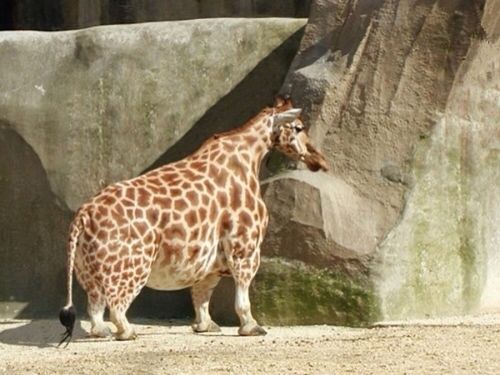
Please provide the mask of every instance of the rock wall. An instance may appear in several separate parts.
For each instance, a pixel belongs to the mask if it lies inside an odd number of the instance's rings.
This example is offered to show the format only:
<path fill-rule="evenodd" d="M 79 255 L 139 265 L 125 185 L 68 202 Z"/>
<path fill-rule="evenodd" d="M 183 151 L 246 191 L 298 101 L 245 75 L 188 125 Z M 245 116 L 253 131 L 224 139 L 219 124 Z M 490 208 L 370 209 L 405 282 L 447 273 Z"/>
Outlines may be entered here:
<path fill-rule="evenodd" d="M 73 210 L 102 187 L 108 184 L 140 173 L 189 130 L 196 121 L 249 73 L 254 67 L 302 26 L 303 20 L 269 19 L 253 20 L 229 19 L 103 27 L 73 32 L 48 33 L 26 32 L 3 32 L 0 41 L 0 73 L 2 88 L 0 103 L 1 118 L 20 134 L 35 150 L 47 171 L 52 190 Z"/>
<path fill-rule="evenodd" d="M 381 267 L 380 293 L 385 316 L 398 319 L 410 316 L 431 316 L 447 314 L 458 314 L 480 310 L 500 309 L 500 180 L 500 65 L 497 60 L 500 55 L 500 4 L 486 1 L 481 24 L 484 29 L 483 40 L 473 39 L 469 50 L 458 70 L 443 113 L 437 115 L 436 125 L 430 137 L 421 141 L 416 148 L 414 166 L 415 184 L 400 222 L 380 247 Z"/>
<path fill-rule="evenodd" d="M 71 213 L 52 192 L 44 169 L 34 150 L 22 138 L 19 134 L 0 122 L 0 219 L 1 223 L 0 236 L 0 316 L 18 316 L 21 312 L 36 313 L 36 309 L 48 311 L 60 302 L 60 293 L 54 293 L 55 289 L 64 278 L 65 261 L 63 252 L 67 229 Z M 37 302 L 37 307 L 33 310 L 32 300 L 35 295 L 43 296 Z"/>
<path fill-rule="evenodd" d="M 500 15 L 493 1 L 367 1 L 319 0 L 313 3 L 305 35 L 281 92 L 291 94 L 298 106 L 302 107 L 313 137 L 331 162 L 330 174 L 314 175 L 307 171 L 286 171 L 297 167 L 271 156 L 269 164 L 278 174 L 264 182 L 266 200 L 271 213 L 271 225 L 263 247 L 265 255 L 290 259 L 341 272 L 346 277 L 369 286 L 372 296 L 355 307 L 374 310 L 366 316 L 388 319 L 462 313 L 479 308 L 481 294 L 491 296 L 498 286 L 498 228 L 498 204 L 491 204 L 498 180 L 498 68 L 493 62 L 500 54 L 495 39 Z"/>
<path fill-rule="evenodd" d="M 273 98 L 280 86 L 298 46 L 304 19 L 221 19 L 100 27 L 78 31 L 50 33 L 36 32 L 0 32 L 0 120 L 2 132 L 0 159 L 0 261 L 2 316 L 26 316 L 57 312 L 64 299 L 64 273 L 66 233 L 72 213 L 80 204 L 109 183 L 137 175 L 164 159 L 182 157 L 202 142 L 203 132 L 210 133 L 239 125 Z M 185 293 L 162 294 L 150 292 L 140 296 L 146 303 L 137 302 L 133 308 L 136 313 L 179 317 L 190 313 L 190 303 Z M 218 110 L 216 115 L 208 110 L 213 107 Z M 233 103 L 243 101 L 247 104 L 237 106 Z"/>

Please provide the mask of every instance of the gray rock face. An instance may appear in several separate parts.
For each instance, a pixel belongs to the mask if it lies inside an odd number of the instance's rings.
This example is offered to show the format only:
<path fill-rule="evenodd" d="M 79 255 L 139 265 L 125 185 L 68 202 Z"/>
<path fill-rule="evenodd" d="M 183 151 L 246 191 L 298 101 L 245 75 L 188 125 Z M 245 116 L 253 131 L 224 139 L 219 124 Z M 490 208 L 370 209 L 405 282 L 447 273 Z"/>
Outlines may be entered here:
<path fill-rule="evenodd" d="M 422 140 L 416 148 L 414 166 L 415 183 L 400 222 L 390 233 L 380 247 L 379 279 L 378 284 L 383 313 L 389 318 L 394 319 L 416 316 L 455 314 L 479 310 L 500 310 L 500 188 L 500 66 L 497 62 L 500 56 L 500 3 L 487 1 L 481 22 L 483 29 L 482 39 L 473 41 L 464 61 L 458 69 L 443 112 L 437 118 L 437 122 L 429 139 Z"/>
<path fill-rule="evenodd" d="M 404 204 L 404 195 L 411 180 L 408 176 L 411 166 L 414 147 L 421 137 L 426 137 L 434 125 L 436 112 L 443 110 L 458 66 L 467 51 L 469 38 L 455 38 L 456 31 L 469 36 L 479 21 L 473 6 L 465 6 L 458 1 L 444 12 L 437 12 L 430 3 L 413 9 L 404 1 L 393 3 L 386 1 L 359 1 L 352 9 L 349 1 L 318 1 L 313 7 L 311 16 L 301 48 L 292 66 L 285 89 L 289 87 L 294 98 L 305 108 L 312 126 L 313 136 L 322 142 L 324 151 L 332 162 L 332 174 L 341 178 L 361 195 L 384 206 L 379 216 L 385 233 L 394 225 Z M 447 50 L 437 40 L 453 43 L 453 54 L 449 57 Z M 460 21 L 453 17 L 455 11 L 464 11 Z"/>
<path fill-rule="evenodd" d="M 269 19 L 254 20 L 240 19 L 228 19 L 102 27 L 72 32 L 48 33 L 24 32 L 5 32 L 0 35 L 0 112 L 2 120 L 15 130 L 34 148 L 47 172 L 52 189 L 71 209 L 75 209 L 87 198 L 109 183 L 139 174 L 177 140 L 212 106 L 248 74 L 261 61 L 303 25 L 303 20 Z"/>
<path fill-rule="evenodd" d="M 473 196 L 482 202 L 490 199 L 498 183 L 497 140 L 485 113 L 498 120 L 498 67 L 485 62 L 498 60 L 498 11 L 492 1 L 485 1 L 484 13 L 480 2 L 448 1 L 446 5 L 429 2 L 415 4 L 410 1 L 371 1 L 318 0 L 313 5 L 305 34 L 282 91 L 291 95 L 297 105 L 303 108 L 313 138 L 332 163 L 329 175 L 316 176 L 304 171 L 280 174 L 268 181 L 265 195 L 272 219 L 265 247 L 266 254 L 298 259 L 320 267 L 343 268 L 347 274 L 370 275 L 373 289 L 382 303 L 382 318 L 398 318 L 466 312 L 478 306 L 487 269 L 498 288 L 498 273 L 483 259 L 499 259 L 487 234 L 498 239 L 498 207 L 477 209 Z M 479 39 L 487 35 L 489 42 Z"/>
<path fill-rule="evenodd" d="M 314 173 L 304 170 L 297 170 L 263 181 L 264 198 L 272 207 L 279 205 L 280 209 L 271 215 L 269 229 L 263 247 L 265 255 L 296 259 L 320 267 L 355 266 L 354 261 L 365 265 L 376 244 L 382 239 L 382 227 L 377 221 L 383 211 L 384 207 L 363 197 L 350 186 L 337 177 L 323 173 Z"/>
<path fill-rule="evenodd" d="M 304 20 L 272 19 L 215 19 L 209 20 L 102 27 L 70 32 L 45 33 L 37 32 L 0 32 L 0 210 L 0 317 L 31 316 L 56 312 L 64 301 L 67 228 L 74 209 L 108 183 L 137 175 L 154 164 L 178 159 L 193 150 L 207 135 L 239 125 L 271 100 L 279 88 L 297 47 Z M 184 317 L 190 313 L 190 301 L 186 293 L 165 294 L 146 292 L 132 308 L 131 315 Z M 84 304 L 79 304 L 79 311 L 84 310 Z"/>
<path fill-rule="evenodd" d="M 0 251 L 0 317 L 10 317 L 33 313 L 30 305 L 35 294 L 41 296 L 37 309 L 46 311 L 58 305 L 60 296 L 53 290 L 63 279 L 65 260 L 63 252 L 67 227 L 71 214 L 51 191 L 45 172 L 35 152 L 15 131 L 0 124 L 0 219 L 1 223 L 0 236 L 1 240 Z"/>

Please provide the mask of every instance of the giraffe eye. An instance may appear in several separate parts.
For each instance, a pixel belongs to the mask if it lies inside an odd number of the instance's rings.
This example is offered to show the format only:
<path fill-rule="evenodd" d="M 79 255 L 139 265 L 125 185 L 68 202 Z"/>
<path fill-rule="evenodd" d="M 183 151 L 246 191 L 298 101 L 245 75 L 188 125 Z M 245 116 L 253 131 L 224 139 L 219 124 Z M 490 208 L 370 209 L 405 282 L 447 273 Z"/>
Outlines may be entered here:
<path fill-rule="evenodd" d="M 295 125 L 295 127 L 294 128 L 297 133 L 298 133 L 304 130 L 304 129 L 303 125 Z"/>

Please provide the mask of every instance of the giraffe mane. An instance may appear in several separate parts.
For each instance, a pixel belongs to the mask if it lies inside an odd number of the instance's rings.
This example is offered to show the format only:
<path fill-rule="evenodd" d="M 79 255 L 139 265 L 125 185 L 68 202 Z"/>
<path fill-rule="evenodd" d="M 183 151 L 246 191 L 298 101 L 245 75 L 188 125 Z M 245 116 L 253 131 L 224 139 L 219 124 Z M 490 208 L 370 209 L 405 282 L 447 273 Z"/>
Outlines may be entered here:
<path fill-rule="evenodd" d="M 270 115 L 273 111 L 276 113 L 280 113 L 293 108 L 293 106 L 290 100 L 285 100 L 284 102 L 277 105 L 273 107 L 266 107 L 261 110 L 258 114 L 251 118 L 241 126 L 222 132 L 214 134 L 213 138 L 217 139 L 221 137 L 235 134 L 245 130 L 249 128 L 257 122 L 265 115 Z"/>
<path fill-rule="evenodd" d="M 218 138 L 235 134 L 245 130 L 251 127 L 256 123 L 261 120 L 261 118 L 272 113 L 273 108 L 269 107 L 265 107 L 265 108 L 258 113 L 258 114 L 251 118 L 241 126 L 222 132 L 214 134 L 212 138 L 218 139 Z"/>

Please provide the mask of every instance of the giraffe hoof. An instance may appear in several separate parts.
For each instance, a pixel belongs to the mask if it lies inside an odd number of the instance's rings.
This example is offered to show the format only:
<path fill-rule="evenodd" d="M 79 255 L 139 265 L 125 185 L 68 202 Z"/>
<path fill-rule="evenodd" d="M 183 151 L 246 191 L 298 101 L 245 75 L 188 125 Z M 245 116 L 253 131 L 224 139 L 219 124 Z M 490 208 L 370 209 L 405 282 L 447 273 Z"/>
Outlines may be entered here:
<path fill-rule="evenodd" d="M 192 327 L 193 331 L 197 333 L 210 332 L 220 332 L 221 330 L 219 326 L 215 323 L 215 322 L 211 321 L 208 323 L 196 323 L 192 325 Z"/>
<path fill-rule="evenodd" d="M 119 333 L 116 335 L 116 340 L 121 341 L 135 340 L 137 337 L 137 333 L 136 335 L 135 331 L 131 331 L 127 332 Z"/>
<path fill-rule="evenodd" d="M 267 330 L 266 332 L 262 327 L 258 325 L 255 325 L 250 328 L 245 327 L 241 327 L 238 332 L 239 335 L 244 336 L 262 336 L 267 334 Z"/>
<path fill-rule="evenodd" d="M 106 338 L 111 336 L 112 334 L 112 332 L 110 328 L 108 327 L 102 327 L 98 328 L 92 328 L 90 333 L 89 336 L 89 337 L 94 338 Z"/>

